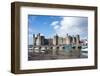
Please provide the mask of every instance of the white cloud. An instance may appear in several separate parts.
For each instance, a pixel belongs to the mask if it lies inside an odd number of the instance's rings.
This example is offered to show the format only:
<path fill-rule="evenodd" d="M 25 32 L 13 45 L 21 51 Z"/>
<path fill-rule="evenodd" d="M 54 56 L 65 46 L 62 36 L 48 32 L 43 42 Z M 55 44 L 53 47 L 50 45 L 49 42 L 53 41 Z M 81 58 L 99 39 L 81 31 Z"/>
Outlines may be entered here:
<path fill-rule="evenodd" d="M 84 30 L 83 31 L 84 27 L 80 28 L 81 27 L 80 24 L 82 24 L 83 20 L 83 18 L 78 17 L 80 18 L 76 17 L 78 18 L 74 17 L 62 17 L 62 20 L 61 21 L 56 21 L 52 22 L 53 27 L 56 33 L 61 36 L 66 36 L 67 33 L 71 35 L 82 34 Z M 59 22 L 59 26 L 57 23 Z"/>
<path fill-rule="evenodd" d="M 54 27 L 55 31 L 57 29 L 59 29 L 59 25 L 55 25 Z"/>
<path fill-rule="evenodd" d="M 41 36 L 45 36 L 42 32 L 41 35 Z"/>
<path fill-rule="evenodd" d="M 60 21 L 55 21 L 51 23 L 51 26 L 54 26 L 58 24 L 59 22 Z"/>
<path fill-rule="evenodd" d="M 64 34 L 65 35 L 66 33 L 73 34 L 81 32 L 79 31 L 81 30 L 77 27 L 78 23 L 77 24 L 78 20 L 76 18 L 70 17 L 64 17 L 61 22 L 60 24 L 61 26 L 59 30 L 55 30 L 58 32 L 60 33 L 58 34 Z"/>

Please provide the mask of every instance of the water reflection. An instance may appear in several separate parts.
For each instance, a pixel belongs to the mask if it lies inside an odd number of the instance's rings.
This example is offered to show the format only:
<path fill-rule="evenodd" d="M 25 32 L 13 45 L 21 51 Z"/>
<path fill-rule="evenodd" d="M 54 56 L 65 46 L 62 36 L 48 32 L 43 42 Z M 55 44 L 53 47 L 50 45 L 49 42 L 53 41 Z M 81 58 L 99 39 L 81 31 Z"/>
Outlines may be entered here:
<path fill-rule="evenodd" d="M 46 47 L 45 48 L 41 47 L 32 49 L 29 49 L 28 56 L 28 60 L 46 60 L 59 59 L 72 59 L 83 58 L 87 58 L 88 56 L 87 55 L 83 55 L 82 48 L 76 47 L 62 46 L 64 47 L 48 47 L 50 48 Z"/>

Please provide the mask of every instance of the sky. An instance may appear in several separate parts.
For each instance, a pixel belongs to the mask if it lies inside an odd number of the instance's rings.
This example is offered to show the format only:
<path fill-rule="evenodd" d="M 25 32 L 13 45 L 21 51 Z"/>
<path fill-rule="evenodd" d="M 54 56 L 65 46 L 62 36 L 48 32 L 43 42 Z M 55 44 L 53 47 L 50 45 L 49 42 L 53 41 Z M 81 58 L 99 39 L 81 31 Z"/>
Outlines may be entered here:
<path fill-rule="evenodd" d="M 30 44 L 34 43 L 32 42 L 33 34 L 38 35 L 36 34 L 41 33 L 41 35 L 43 35 L 47 38 L 51 38 L 56 34 L 57 34 L 62 37 L 66 36 L 67 32 L 69 35 L 75 35 L 79 34 L 81 39 L 87 39 L 88 35 L 88 18 L 86 17 L 80 17 L 76 16 L 78 17 L 72 16 L 58 16 L 42 15 L 28 15 L 28 38 L 29 44 Z"/>

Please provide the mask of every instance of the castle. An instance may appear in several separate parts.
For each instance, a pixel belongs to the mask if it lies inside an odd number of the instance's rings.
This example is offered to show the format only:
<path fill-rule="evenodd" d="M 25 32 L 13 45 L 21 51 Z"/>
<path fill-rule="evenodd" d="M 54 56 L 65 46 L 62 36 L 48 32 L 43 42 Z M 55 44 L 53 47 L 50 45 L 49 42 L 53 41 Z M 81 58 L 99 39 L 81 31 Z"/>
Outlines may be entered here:
<path fill-rule="evenodd" d="M 56 34 L 53 38 L 45 38 L 45 36 L 42 36 L 39 32 L 36 37 L 34 33 L 33 36 L 33 46 L 37 46 L 46 45 L 53 45 L 51 46 L 55 45 L 53 46 L 58 45 L 71 45 L 69 44 L 79 45 L 80 43 L 80 36 L 79 35 L 73 36 L 71 36 L 67 34 L 66 35 L 65 37 L 61 37 Z"/>

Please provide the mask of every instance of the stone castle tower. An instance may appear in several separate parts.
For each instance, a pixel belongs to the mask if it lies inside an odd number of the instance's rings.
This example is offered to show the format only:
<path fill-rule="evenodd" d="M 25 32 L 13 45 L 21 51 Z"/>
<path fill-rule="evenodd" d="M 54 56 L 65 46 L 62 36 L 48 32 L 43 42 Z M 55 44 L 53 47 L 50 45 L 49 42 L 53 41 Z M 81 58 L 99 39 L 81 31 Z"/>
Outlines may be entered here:
<path fill-rule="evenodd" d="M 36 45 L 36 41 L 35 34 L 33 34 L 33 45 Z"/>
<path fill-rule="evenodd" d="M 55 37 L 54 35 L 53 41 L 53 45 L 58 45 L 58 36 L 57 33 Z"/>
<path fill-rule="evenodd" d="M 79 45 L 80 43 L 80 36 L 78 35 L 76 35 L 76 44 Z"/>
<path fill-rule="evenodd" d="M 41 45 L 41 39 L 40 34 L 41 33 L 37 34 L 37 39 L 36 43 L 37 45 Z"/>
<path fill-rule="evenodd" d="M 77 45 L 75 44 L 79 45 L 80 43 L 80 36 L 79 35 L 73 36 L 68 35 L 68 34 L 64 37 L 60 37 L 56 34 L 53 38 L 50 38 L 46 39 L 45 36 L 41 36 L 40 34 L 41 33 L 37 34 L 36 38 L 34 33 L 33 36 L 33 43 L 34 47 L 36 45 L 69 45 L 70 44 Z"/>

